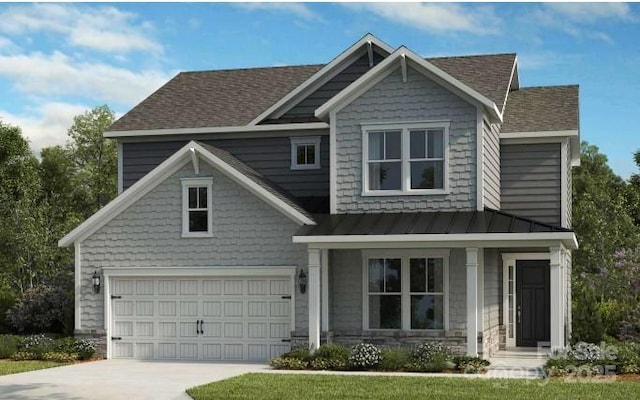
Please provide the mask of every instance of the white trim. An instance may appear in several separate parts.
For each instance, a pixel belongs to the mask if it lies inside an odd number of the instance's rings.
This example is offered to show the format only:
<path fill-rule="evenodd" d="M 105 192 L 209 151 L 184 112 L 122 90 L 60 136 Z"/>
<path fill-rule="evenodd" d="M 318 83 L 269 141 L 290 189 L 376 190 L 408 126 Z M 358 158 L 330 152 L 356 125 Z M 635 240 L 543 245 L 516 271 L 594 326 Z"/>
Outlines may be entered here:
<path fill-rule="evenodd" d="M 542 252 L 540 253 L 502 253 L 503 271 L 503 324 L 506 328 L 506 347 L 511 348 L 516 347 L 517 329 L 516 319 L 517 317 L 517 275 L 516 262 L 519 260 L 550 260 L 550 252 Z M 508 327 L 509 318 L 508 305 L 508 269 L 511 264 L 513 268 L 513 311 L 510 319 L 513 321 L 513 338 L 509 338 Z"/>
<path fill-rule="evenodd" d="M 564 248 L 561 246 L 549 248 L 550 256 L 550 319 L 551 349 L 561 349 L 565 347 L 564 331 L 565 327 L 563 313 L 564 301 L 562 296 L 563 292 L 563 281 L 562 277 L 563 271 L 563 256 Z"/>
<path fill-rule="evenodd" d="M 476 154 L 477 159 L 476 168 L 476 198 L 477 196 L 476 209 L 479 211 L 484 211 L 484 128 L 484 113 L 481 107 L 477 107 L 476 120 L 477 118 L 476 147 L 477 145 Z"/>
<path fill-rule="evenodd" d="M 363 75 L 335 96 L 315 110 L 315 116 L 321 119 L 325 119 L 330 110 L 334 109 L 338 110 L 348 104 L 360 95 L 360 90 L 370 84 L 372 80 L 379 79 L 378 74 L 387 75 L 400 66 L 395 63 L 403 57 L 412 63 L 412 68 L 419 67 L 422 73 L 460 95 L 472 100 L 472 102 L 481 104 L 491 112 L 496 120 L 502 121 L 502 113 L 499 112 L 494 102 L 424 59 L 415 53 L 403 46 L 401 46 L 383 61 Z"/>
<path fill-rule="evenodd" d="M 478 254 L 477 273 L 478 277 L 477 282 L 477 301 L 476 299 L 477 307 L 477 332 L 482 335 L 484 334 L 484 316 L 485 314 L 484 301 L 484 248 L 478 248 Z M 482 346 L 477 350 L 482 353 Z M 483 343 L 484 341 L 484 335 L 483 337 Z"/>
<path fill-rule="evenodd" d="M 182 238 L 194 238 L 213 237 L 213 203 L 212 199 L 213 195 L 213 177 L 199 177 L 197 178 L 181 178 L 182 202 Z M 197 232 L 193 232 L 189 231 L 189 188 L 200 188 L 205 187 L 207 191 L 207 231 Z M 191 151 L 192 157 L 195 155 L 195 151 Z"/>
<path fill-rule="evenodd" d="M 195 175 L 199 175 L 200 171 L 199 162 L 199 160 L 194 148 L 190 148 L 191 158 L 194 171 Z"/>
<path fill-rule="evenodd" d="M 321 298 L 321 331 L 325 332 L 329 331 L 329 249 L 321 249 L 321 291 L 322 289 Z"/>
<path fill-rule="evenodd" d="M 561 184 L 561 226 L 564 228 L 569 228 L 568 207 L 568 171 L 569 169 L 567 164 L 568 156 L 568 139 L 565 139 L 561 144 Z"/>
<path fill-rule="evenodd" d="M 180 135 L 216 133 L 243 133 L 258 132 L 281 131 L 290 131 L 307 130 L 324 129 L 328 129 L 328 124 L 324 122 L 312 122 L 310 123 L 271 124 L 253 126 L 249 125 L 213 127 L 183 128 L 153 129 L 130 130 L 118 131 L 108 131 L 104 133 L 104 138 L 117 138 L 147 136 Z"/>
<path fill-rule="evenodd" d="M 359 57 L 369 50 L 362 51 L 364 46 L 368 47 L 373 43 L 389 55 L 394 49 L 371 34 L 367 34 L 340 54 L 305 81 L 251 121 L 249 125 L 256 125 L 271 115 L 275 114 L 279 111 L 283 113 L 281 109 L 287 106 L 293 106 L 303 99 L 309 94 L 330 80 L 341 72 L 354 61 L 355 56 Z"/>
<path fill-rule="evenodd" d="M 516 74 L 518 61 L 517 58 L 517 54 L 514 58 L 514 61 L 511 72 L 509 82 L 502 107 L 502 109 L 501 107 L 503 114 L 506 107 L 506 106 L 509 94 L 511 90 L 513 79 Z"/>
<path fill-rule="evenodd" d="M 403 83 L 407 83 L 408 79 L 408 74 L 406 57 L 403 53 L 400 58 L 401 68 L 402 77 L 402 81 Z"/>
<path fill-rule="evenodd" d="M 57 242 L 59 247 L 69 247 L 73 242 L 82 240 L 95 232 L 165 180 L 174 174 L 190 160 L 189 153 L 192 147 L 207 161 L 215 168 L 259 197 L 285 215 L 301 225 L 306 224 L 315 225 L 314 221 L 276 196 L 254 182 L 249 178 L 228 164 L 212 154 L 196 142 L 191 141 L 146 175 L 128 189 Z"/>
<path fill-rule="evenodd" d="M 578 249 L 578 244 L 574 232 L 533 232 L 529 233 L 476 233 L 454 234 L 403 234 L 381 235 L 332 235 L 310 236 L 292 236 L 293 243 L 302 243 L 333 246 L 345 249 L 342 245 L 361 246 L 371 245 L 376 246 L 382 243 L 389 245 L 395 243 L 407 245 L 414 243 L 420 246 L 436 245 L 440 243 L 447 243 L 447 247 L 469 247 L 471 242 L 483 245 L 478 247 L 506 247 L 539 245 L 548 242 L 562 241 L 569 249 Z"/>
<path fill-rule="evenodd" d="M 292 298 L 290 311 L 291 317 L 291 328 L 295 327 L 295 293 L 294 278 L 297 266 L 203 266 L 201 267 L 159 267 L 141 268 L 137 267 L 129 268 L 108 267 L 102 268 L 104 287 L 104 326 L 106 334 L 107 344 L 107 358 L 112 359 L 112 342 L 111 338 L 112 328 L 111 295 L 111 279 L 125 277 L 207 277 L 213 276 L 226 277 L 272 277 L 281 276 L 290 278 Z"/>
<path fill-rule="evenodd" d="M 478 306 L 477 302 L 478 290 L 478 248 L 466 248 L 466 330 L 467 348 L 466 355 L 475 357 L 478 356 Z"/>
<path fill-rule="evenodd" d="M 363 331 L 379 332 L 397 332 L 401 331 L 424 332 L 445 332 L 449 331 L 449 266 L 450 250 L 441 248 L 435 249 L 377 249 L 366 249 L 362 250 L 362 323 L 362 327 Z M 443 258 L 443 329 L 411 329 L 410 326 L 411 319 L 410 300 L 411 293 L 410 289 L 409 262 L 409 258 Z M 369 328 L 369 308 L 368 271 L 368 260 L 374 258 L 401 258 L 401 291 L 397 294 L 401 296 L 402 307 L 401 318 L 401 329 L 375 329 Z"/>
<path fill-rule="evenodd" d="M 82 276 L 82 268 L 81 257 L 82 253 L 81 248 L 81 242 L 77 241 L 79 242 L 74 243 L 74 313 L 74 326 L 76 330 L 82 329 L 81 308 Z"/>
<path fill-rule="evenodd" d="M 308 248 L 307 252 L 308 258 L 308 329 L 308 341 L 310 350 L 317 350 L 320 346 L 321 318 L 321 278 L 320 274 L 321 264 L 321 250 Z"/>
<path fill-rule="evenodd" d="M 291 151 L 291 157 L 290 170 L 301 170 L 320 169 L 321 167 L 320 161 L 321 157 L 321 136 L 312 136 L 308 137 L 290 137 Z M 301 145 L 306 146 L 314 146 L 315 150 L 314 149 L 315 159 L 313 164 L 297 164 L 297 147 Z"/>
<path fill-rule="evenodd" d="M 576 130 L 565 130 L 561 131 L 540 131 L 518 132 L 500 132 L 500 139 L 509 139 L 532 138 L 555 138 L 574 137 L 578 137 L 580 131 Z"/>
<path fill-rule="evenodd" d="M 118 194 L 122 193 L 123 190 L 123 144 L 119 139 L 117 142 L 117 186 Z"/>
<path fill-rule="evenodd" d="M 329 170 L 330 184 L 329 188 L 330 194 L 330 214 L 337 214 L 337 129 L 336 112 L 334 111 L 330 113 L 330 132 L 329 136 L 330 142 L 330 151 L 329 160 L 330 166 Z"/>
<path fill-rule="evenodd" d="M 361 123 L 362 163 L 362 186 L 360 195 L 364 197 L 371 196 L 393 196 L 416 195 L 441 195 L 449 193 L 449 139 L 450 121 L 422 121 L 400 122 L 395 123 L 391 122 L 369 124 Z M 430 130 L 443 129 L 443 154 L 442 158 L 443 168 L 443 188 L 423 189 L 411 189 L 411 171 L 410 169 L 412 160 L 410 154 L 410 130 Z M 401 190 L 372 190 L 368 188 L 369 182 L 369 154 L 368 147 L 370 134 L 377 131 L 400 131 L 401 137 L 401 156 L 400 160 L 401 166 Z M 427 160 L 427 154 L 425 154 L 425 160 Z"/>

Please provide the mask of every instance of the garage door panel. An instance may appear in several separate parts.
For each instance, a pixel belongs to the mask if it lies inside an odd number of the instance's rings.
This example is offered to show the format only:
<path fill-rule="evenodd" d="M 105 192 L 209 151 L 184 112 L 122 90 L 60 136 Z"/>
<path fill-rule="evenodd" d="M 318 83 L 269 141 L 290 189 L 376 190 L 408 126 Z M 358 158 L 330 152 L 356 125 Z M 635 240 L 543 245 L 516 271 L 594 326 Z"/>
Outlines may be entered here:
<path fill-rule="evenodd" d="M 222 337 L 222 324 L 219 322 L 212 322 L 207 320 L 203 320 L 202 329 L 203 333 L 201 334 L 205 337 L 212 338 L 218 338 Z"/>
<path fill-rule="evenodd" d="M 219 301 L 203 301 L 203 315 L 206 317 L 220 317 L 222 313 L 221 311 L 222 309 L 222 303 Z"/>
<path fill-rule="evenodd" d="M 224 295 L 236 295 L 240 296 L 243 295 L 243 281 L 241 280 L 225 280 L 224 283 Z"/>
<path fill-rule="evenodd" d="M 112 278 L 110 285 L 113 294 L 121 297 L 111 300 L 112 324 L 110 335 L 122 339 L 112 341 L 111 355 L 116 358 L 233 361 L 264 361 L 289 350 L 290 344 L 281 340 L 290 338 L 291 324 L 291 299 L 281 298 L 291 293 L 292 283 L 291 278 L 267 278 L 259 277 L 241 278 L 231 277 L 217 278 L 165 277 L 145 278 Z"/>
<path fill-rule="evenodd" d="M 152 301 L 137 301 L 136 304 L 136 316 L 154 316 L 154 302 Z"/>
<path fill-rule="evenodd" d="M 135 327 L 135 335 L 141 337 L 153 337 L 154 335 L 154 323 L 152 322 L 136 322 Z"/>

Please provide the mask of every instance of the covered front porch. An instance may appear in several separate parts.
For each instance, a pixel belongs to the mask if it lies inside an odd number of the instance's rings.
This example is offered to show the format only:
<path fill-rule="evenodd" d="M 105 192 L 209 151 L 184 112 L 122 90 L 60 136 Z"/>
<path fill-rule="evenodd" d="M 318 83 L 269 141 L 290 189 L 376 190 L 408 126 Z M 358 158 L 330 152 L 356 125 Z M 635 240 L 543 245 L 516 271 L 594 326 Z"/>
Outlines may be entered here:
<path fill-rule="evenodd" d="M 544 346 L 555 348 L 565 347 L 570 333 L 570 250 L 577 247 L 573 232 L 493 211 L 480 212 L 344 215 L 329 216 L 314 227 L 306 226 L 294 237 L 294 243 L 306 243 L 308 256 L 308 330 L 293 331 L 293 339 L 315 348 L 327 340 L 350 345 L 363 341 L 390 347 L 410 347 L 430 339 L 448 344 L 455 352 L 488 358 L 501 349 Z M 512 232 L 517 228 L 525 232 Z"/>

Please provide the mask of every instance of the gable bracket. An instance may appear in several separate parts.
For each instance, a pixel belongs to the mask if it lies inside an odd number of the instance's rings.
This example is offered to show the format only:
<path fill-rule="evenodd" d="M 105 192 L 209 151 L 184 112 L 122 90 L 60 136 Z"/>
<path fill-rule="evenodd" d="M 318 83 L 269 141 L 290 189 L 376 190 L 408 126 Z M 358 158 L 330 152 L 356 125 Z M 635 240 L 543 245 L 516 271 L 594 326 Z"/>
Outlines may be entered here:
<path fill-rule="evenodd" d="M 372 68 L 374 63 L 373 52 L 373 44 L 371 40 L 370 40 L 367 42 L 368 46 L 368 52 L 369 68 Z"/>
<path fill-rule="evenodd" d="M 190 150 L 190 153 L 193 166 L 194 172 L 196 175 L 199 175 L 199 159 L 197 154 L 196 153 L 195 148 L 192 147 L 188 150 Z"/>
<path fill-rule="evenodd" d="M 406 55 L 401 53 L 400 58 L 402 74 L 402 79 L 403 83 L 407 83 L 407 66 Z"/>

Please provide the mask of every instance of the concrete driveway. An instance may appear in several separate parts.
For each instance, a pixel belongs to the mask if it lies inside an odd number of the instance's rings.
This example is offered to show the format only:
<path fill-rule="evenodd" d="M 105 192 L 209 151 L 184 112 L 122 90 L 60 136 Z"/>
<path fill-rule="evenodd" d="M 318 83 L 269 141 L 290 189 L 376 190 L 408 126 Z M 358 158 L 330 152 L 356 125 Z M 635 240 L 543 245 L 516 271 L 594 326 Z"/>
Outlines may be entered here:
<path fill-rule="evenodd" d="M 154 362 L 123 360 L 103 360 L 4 376 L 0 376 L 0 399 L 7 400 L 45 399 L 50 400 L 79 400 L 83 399 L 100 400 L 112 400 L 116 399 L 135 400 L 151 399 L 156 400 L 181 400 L 192 399 L 184 392 L 188 388 L 210 382 L 224 379 L 250 372 L 268 371 L 269 366 L 262 364 L 250 364 Z"/>

